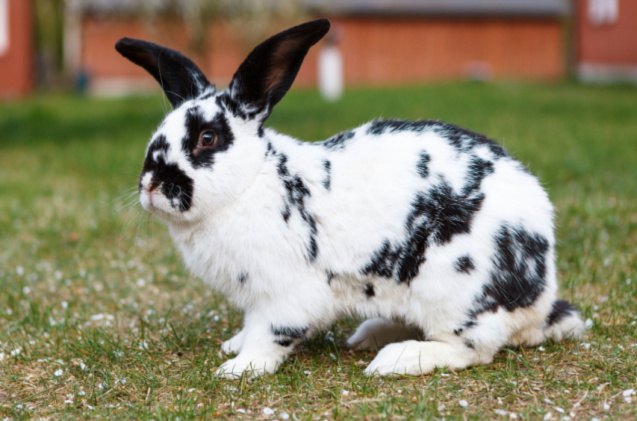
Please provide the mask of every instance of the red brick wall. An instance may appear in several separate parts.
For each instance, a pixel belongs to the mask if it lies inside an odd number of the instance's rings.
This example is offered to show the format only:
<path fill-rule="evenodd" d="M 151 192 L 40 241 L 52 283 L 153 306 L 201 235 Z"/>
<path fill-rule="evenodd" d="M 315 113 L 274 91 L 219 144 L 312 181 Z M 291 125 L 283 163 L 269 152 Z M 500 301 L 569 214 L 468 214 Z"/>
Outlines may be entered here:
<path fill-rule="evenodd" d="M 0 57 L 0 97 L 14 97 L 28 94 L 33 89 L 33 58 L 34 54 L 32 34 L 32 9 L 30 0 L 8 0 L 9 16 L 9 42 L 8 49 Z"/>
<path fill-rule="evenodd" d="M 614 24 L 595 25 L 588 19 L 588 0 L 577 0 L 576 21 L 577 59 L 579 63 L 585 63 L 611 65 L 637 65 L 637 0 L 619 0 L 619 10 L 618 19 Z"/>
<path fill-rule="evenodd" d="M 346 84 L 351 85 L 391 85 L 436 80 L 465 79 L 476 66 L 486 66 L 491 76 L 498 79 L 551 80 L 565 76 L 565 49 L 561 22 L 556 19 L 434 19 L 332 18 L 333 30 L 338 34 L 344 61 Z M 83 39 L 82 60 L 96 82 L 104 78 L 133 78 L 145 84 L 154 83 L 143 71 L 120 57 L 113 49 L 114 42 L 123 35 L 149 39 L 187 52 L 187 35 L 181 23 L 164 21 L 146 25 L 137 20 L 103 20 L 84 18 L 82 25 Z M 213 81 L 224 87 L 251 47 L 229 25 L 217 24 L 212 27 L 206 41 L 205 56 L 193 56 L 195 60 Z M 316 84 L 316 59 L 320 44 L 311 50 L 297 78 L 296 86 L 310 86 Z"/>
<path fill-rule="evenodd" d="M 457 19 L 384 19 L 371 18 L 367 19 L 334 19 L 334 28 L 339 32 L 345 64 L 345 80 L 351 84 L 392 84 L 430 80 L 449 80 L 466 78 L 477 67 L 486 67 L 491 76 L 500 79 L 556 79 L 565 75 L 563 35 L 561 23 L 557 20 Z"/>

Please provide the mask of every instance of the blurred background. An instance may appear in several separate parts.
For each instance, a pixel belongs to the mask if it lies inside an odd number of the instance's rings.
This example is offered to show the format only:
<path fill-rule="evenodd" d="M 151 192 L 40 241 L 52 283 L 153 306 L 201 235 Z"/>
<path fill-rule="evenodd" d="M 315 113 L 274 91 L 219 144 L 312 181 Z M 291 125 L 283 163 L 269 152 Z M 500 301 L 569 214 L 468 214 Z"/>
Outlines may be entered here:
<path fill-rule="evenodd" d="M 246 53 L 263 37 L 289 25 L 314 17 L 327 16 L 332 20 L 333 28 L 328 38 L 311 51 L 297 79 L 297 86 L 324 86 L 326 96 L 337 99 L 343 86 L 392 86 L 424 82 L 462 80 L 555 81 L 573 77 L 588 82 L 637 81 L 637 1 L 630 0 L 239 0 L 0 0 L 0 98 L 17 98 L 39 91 L 74 90 L 99 95 L 113 95 L 155 88 L 153 80 L 140 69 L 121 59 L 112 48 L 116 40 L 124 35 L 154 40 L 190 54 L 216 84 L 225 85 Z"/>
<path fill-rule="evenodd" d="M 634 382 L 637 377 L 637 106 L 637 0 L 0 0 L 0 419 L 266 419 L 264 406 L 283 419 L 380 419 L 508 419 L 637 419 Z M 319 15 L 331 18 L 333 30 L 310 52 L 290 93 L 278 104 L 266 125 L 304 140 L 322 140 L 374 118 L 439 119 L 485 134 L 502 144 L 541 180 L 555 205 L 560 295 L 579 306 L 592 329 L 583 341 L 499 354 L 494 364 L 456 373 L 438 372 L 429 377 L 376 382 L 363 378 L 361 362 L 373 356 L 349 352 L 341 345 L 355 324 L 348 320 L 302 350 L 274 377 L 234 385 L 216 380 L 211 373 L 224 359 L 218 347 L 239 328 L 242 315 L 185 270 L 163 225 L 138 206 L 137 182 L 148 138 L 171 106 L 153 79 L 114 51 L 115 40 L 123 36 L 147 38 L 190 55 L 219 87 L 224 87 L 247 52 L 267 36 Z"/>

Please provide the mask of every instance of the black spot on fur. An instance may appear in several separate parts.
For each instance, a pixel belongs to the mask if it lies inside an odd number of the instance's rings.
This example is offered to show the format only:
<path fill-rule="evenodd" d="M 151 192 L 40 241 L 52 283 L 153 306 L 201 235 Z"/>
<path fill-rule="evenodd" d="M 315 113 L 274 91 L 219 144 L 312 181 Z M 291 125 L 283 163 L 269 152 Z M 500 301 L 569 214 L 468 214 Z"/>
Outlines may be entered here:
<path fill-rule="evenodd" d="M 211 98 L 217 93 L 213 90 L 208 90 L 207 92 L 197 98 L 199 100 L 206 100 Z"/>
<path fill-rule="evenodd" d="M 274 342 L 281 346 L 286 347 L 290 347 L 288 346 L 292 345 L 293 341 L 289 339 L 278 339 Z"/>
<path fill-rule="evenodd" d="M 419 133 L 434 126 L 437 122 L 426 120 L 412 121 L 389 119 L 391 120 L 376 120 L 371 123 L 370 124 L 367 130 L 367 134 L 376 135 L 381 135 L 389 133 L 394 133 L 404 131 L 410 131 Z"/>
<path fill-rule="evenodd" d="M 459 192 L 454 191 L 449 182 L 442 178 L 427 191 L 418 192 L 412 201 L 411 210 L 405 222 L 406 236 L 400 243 L 393 244 L 387 240 L 373 253 L 369 263 L 362 268 L 362 273 L 391 278 L 408 283 L 418 275 L 420 266 L 426 261 L 426 250 L 430 244 L 445 245 L 456 235 L 469 233 L 474 216 L 480 209 L 485 196 L 480 189 L 483 180 L 494 172 L 493 162 L 472 155 L 467 168 L 466 181 Z M 447 140 L 459 152 L 470 154 L 477 145 L 485 145 L 490 149 L 495 159 L 506 155 L 503 149 L 484 136 L 450 125 L 434 121 L 377 120 L 371 123 L 367 130 L 367 134 L 376 135 L 406 131 L 420 132 L 434 131 Z M 430 177 L 429 165 L 430 156 L 422 151 L 417 163 L 417 173 L 423 177 Z M 465 272 L 474 269 L 464 264 L 462 268 Z"/>
<path fill-rule="evenodd" d="M 193 107 L 186 112 L 186 134 L 182 141 L 182 149 L 194 168 L 209 167 L 213 165 L 215 155 L 220 152 L 226 151 L 234 142 L 234 137 L 227 120 L 223 113 L 219 113 L 210 121 L 205 120 L 199 107 Z M 200 133 L 205 130 L 210 130 L 214 131 L 217 137 L 217 142 L 215 148 L 205 149 L 197 153 L 195 151 L 199 138 Z"/>
<path fill-rule="evenodd" d="M 429 155 L 425 151 L 421 152 L 417 163 L 417 171 L 420 176 L 424 178 L 428 177 L 429 175 L 429 170 L 428 166 L 431 159 Z"/>
<path fill-rule="evenodd" d="M 159 163 L 165 164 L 165 157 L 160 158 L 158 162 L 155 159 L 155 153 L 159 152 L 163 154 L 166 154 L 169 148 L 169 145 L 164 135 L 160 135 L 152 141 L 149 145 L 148 149 L 142 168 L 139 179 L 138 188 L 142 189 L 141 180 L 144 174 L 157 168 Z M 155 179 L 150 183 L 153 183 L 152 187 L 155 187 L 159 185 L 159 179 L 155 184 Z"/>
<path fill-rule="evenodd" d="M 297 339 L 304 337 L 308 329 L 307 327 L 277 327 L 271 326 L 271 330 L 274 336 L 285 336 L 290 338 Z"/>
<path fill-rule="evenodd" d="M 382 277 L 389 278 L 393 278 L 394 267 L 401 251 L 401 247 L 393 247 L 389 241 L 385 240 L 380 248 L 373 253 L 370 262 L 360 271 L 366 275 L 376 275 Z"/>
<path fill-rule="evenodd" d="M 445 139 L 459 152 L 468 153 L 478 146 L 484 145 L 489 149 L 495 158 L 499 158 L 507 156 L 506 151 L 499 145 L 492 140 L 481 134 L 464 129 L 454 125 L 433 120 L 420 120 L 416 121 L 394 120 L 374 120 L 367 129 L 367 133 L 373 135 L 381 135 L 389 133 L 395 133 L 403 131 L 410 131 L 416 133 L 422 133 L 428 131 L 432 131 L 438 134 Z"/>
<path fill-rule="evenodd" d="M 328 285 L 331 285 L 332 280 L 336 277 L 336 274 L 331 271 L 327 270 L 329 271 L 326 272 L 327 280 Z"/>
<path fill-rule="evenodd" d="M 473 342 L 469 340 L 464 340 L 463 343 L 465 346 L 466 347 L 472 350 L 475 350 L 475 346 Z"/>
<path fill-rule="evenodd" d="M 418 195 L 413 204 L 413 209 L 408 220 L 407 224 L 415 227 L 425 222 L 428 226 L 431 236 L 436 243 L 441 245 L 449 242 L 454 235 L 469 232 L 474 214 L 478 212 L 484 199 L 484 194 L 471 192 L 466 195 L 458 195 L 454 193 L 450 185 L 445 181 L 433 187 L 426 195 Z"/>
<path fill-rule="evenodd" d="M 564 300 L 556 300 L 553 304 L 551 312 L 547 318 L 546 321 L 547 326 L 551 326 L 560 322 L 565 318 L 573 314 L 577 313 L 577 309 L 570 303 Z"/>
<path fill-rule="evenodd" d="M 474 317 L 471 318 L 465 322 L 463 324 L 461 327 L 454 329 L 454 333 L 456 336 L 460 336 L 463 332 L 473 327 L 477 324 Z"/>
<path fill-rule="evenodd" d="M 546 288 L 546 262 L 549 245 L 547 239 L 536 233 L 527 232 L 523 227 L 514 227 L 507 225 L 503 225 L 494 236 L 495 252 L 492 258 L 493 266 L 490 282 L 483 287 L 482 294 L 477 298 L 470 316 L 474 318 L 482 312 L 495 311 L 500 307 L 504 307 L 508 311 L 531 306 Z"/>
<path fill-rule="evenodd" d="M 475 265 L 474 265 L 473 261 L 469 255 L 465 255 L 458 258 L 454 263 L 454 267 L 456 271 L 468 274 L 475 269 Z"/>
<path fill-rule="evenodd" d="M 327 160 L 323 160 L 323 167 L 326 173 L 325 179 L 324 179 L 322 183 L 324 187 L 326 190 L 330 190 L 331 186 L 331 161 Z"/>
<path fill-rule="evenodd" d="M 169 145 L 164 135 L 160 135 L 152 141 L 149 146 L 147 155 L 151 155 L 155 152 L 158 151 L 167 152 L 169 148 Z"/>
<path fill-rule="evenodd" d="M 266 157 L 270 156 L 274 154 L 274 149 L 271 142 L 267 142 L 266 151 L 265 155 Z"/>
<path fill-rule="evenodd" d="M 243 272 L 239 274 L 238 279 L 239 283 L 241 284 L 245 284 L 245 283 L 248 279 L 249 278 L 248 273 L 244 272 Z"/>
<path fill-rule="evenodd" d="M 308 330 L 308 327 L 279 327 L 271 326 L 271 332 L 276 338 L 274 342 L 282 346 L 287 347 L 305 337 Z"/>
<path fill-rule="evenodd" d="M 282 211 L 282 214 L 283 220 L 287 223 L 291 215 L 291 210 L 289 204 L 286 203 Z"/>
<path fill-rule="evenodd" d="M 474 156 L 471 159 L 466 176 L 467 182 L 463 188 L 463 193 L 467 195 L 478 189 L 483 179 L 494 172 L 493 163 Z"/>
<path fill-rule="evenodd" d="M 162 193 L 171 202 L 171 206 L 183 212 L 189 210 L 192 204 L 193 184 L 193 180 L 189 177 L 175 164 L 170 164 L 166 163 L 164 155 L 169 149 L 169 145 L 163 135 L 153 140 L 148 149 L 140 176 L 140 189 L 141 187 L 141 177 L 150 171 L 152 175 L 151 182 L 151 189 L 160 187 Z M 159 151 L 165 153 L 159 154 L 155 160 L 155 153 Z"/>
<path fill-rule="evenodd" d="M 314 261 L 318 255 L 318 245 L 316 239 L 316 228 L 314 227 L 312 234 L 309 239 L 309 244 L 308 249 L 309 259 L 310 261 Z"/>
<path fill-rule="evenodd" d="M 314 261 L 317 257 L 319 252 L 318 248 L 317 237 L 318 232 L 316 222 L 314 216 L 310 214 L 305 204 L 305 199 L 311 196 L 311 192 L 299 175 L 291 174 L 287 165 L 287 156 L 281 153 L 275 151 L 274 154 L 278 155 L 277 172 L 283 184 L 286 194 L 284 201 L 284 207 L 282 214 L 284 221 L 287 222 L 291 216 L 293 209 L 297 211 L 302 220 L 307 224 L 309 236 L 307 244 L 307 255 L 310 262 Z"/>
<path fill-rule="evenodd" d="M 346 131 L 339 133 L 322 142 L 316 143 L 328 149 L 335 150 L 343 149 L 345 147 L 348 140 L 354 137 L 355 133 L 354 131 Z"/>
<path fill-rule="evenodd" d="M 441 245 L 448 243 L 454 235 L 469 233 L 474 214 L 479 210 L 485 195 L 477 191 L 471 190 L 461 194 L 456 194 L 448 183 L 444 180 L 426 192 L 418 193 L 412 203 L 412 208 L 405 223 L 405 227 L 407 234 L 404 240 L 398 244 L 392 244 L 386 239 L 380 247 L 372 256 L 369 263 L 361 269 L 363 274 L 372 274 L 408 283 L 418 275 L 420 266 L 426 261 L 425 252 L 430 243 Z"/>
<path fill-rule="evenodd" d="M 435 131 L 440 135 L 449 141 L 449 143 L 455 147 L 457 151 L 467 153 L 479 146 L 486 146 L 496 159 L 508 156 L 508 155 L 504 148 L 492 140 L 479 133 L 473 132 L 451 124 L 439 122 L 435 122 L 436 124 Z"/>
<path fill-rule="evenodd" d="M 235 118 L 239 118 L 243 120 L 251 120 L 255 118 L 258 113 L 263 110 L 256 110 L 249 111 L 245 107 L 241 107 L 238 102 L 234 101 L 229 94 L 225 93 L 216 97 L 216 101 L 217 105 L 221 108 L 230 112 Z"/>
<path fill-rule="evenodd" d="M 369 283 L 367 283 L 364 288 L 364 292 L 367 297 L 370 298 L 375 296 L 375 292 L 373 284 Z"/>

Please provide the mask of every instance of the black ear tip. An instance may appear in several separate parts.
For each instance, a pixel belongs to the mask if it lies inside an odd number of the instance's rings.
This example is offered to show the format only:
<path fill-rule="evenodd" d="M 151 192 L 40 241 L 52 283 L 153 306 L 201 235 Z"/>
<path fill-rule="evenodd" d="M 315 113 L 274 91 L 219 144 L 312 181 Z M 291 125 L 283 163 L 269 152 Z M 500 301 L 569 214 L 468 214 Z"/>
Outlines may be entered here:
<path fill-rule="evenodd" d="M 324 37 L 330 28 L 330 21 L 325 18 L 319 19 L 303 23 L 279 34 L 280 35 L 291 36 L 293 37 L 300 36 L 308 41 L 308 47 L 314 44 Z"/>
<path fill-rule="evenodd" d="M 322 37 L 329 31 L 331 25 L 329 20 L 326 18 L 323 18 L 308 22 L 302 26 L 306 26 L 310 28 L 315 32 Z"/>
<path fill-rule="evenodd" d="M 135 40 L 131 38 L 125 37 L 123 37 L 117 41 L 115 45 L 115 49 L 121 54 L 125 54 L 123 53 L 130 48 L 135 45 Z"/>
<path fill-rule="evenodd" d="M 331 24 L 328 18 L 321 18 L 314 21 L 315 23 L 316 21 L 317 26 L 326 32 L 330 29 Z"/>

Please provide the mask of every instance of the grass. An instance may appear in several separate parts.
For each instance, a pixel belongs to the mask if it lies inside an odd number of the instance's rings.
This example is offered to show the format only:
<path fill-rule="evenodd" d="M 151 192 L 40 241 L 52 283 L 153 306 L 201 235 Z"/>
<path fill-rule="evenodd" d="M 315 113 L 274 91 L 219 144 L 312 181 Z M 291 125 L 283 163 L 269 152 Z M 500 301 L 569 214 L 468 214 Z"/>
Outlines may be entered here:
<path fill-rule="evenodd" d="M 560 294 L 578 304 L 593 325 L 582 342 L 548 343 L 537 349 L 504 349 L 492 364 L 455 372 L 443 370 L 417 378 L 365 378 L 361 372 L 374 354 L 349 352 L 342 344 L 355 323 L 347 320 L 302 347 L 276 374 L 253 380 L 220 381 L 211 374 L 224 359 L 218 348 L 240 325 L 242 316 L 185 271 L 162 225 L 142 213 L 135 201 L 135 184 L 147 138 L 161 118 L 166 104 L 160 97 L 102 100 L 67 97 L 39 98 L 0 107 L 0 416 L 12 419 L 41 418 L 184 419 L 220 417 L 314 419 L 358 419 L 362 418 L 531 419 L 628 419 L 637 417 L 637 396 L 628 396 L 637 386 L 637 89 L 628 87 L 583 87 L 578 85 L 451 84 L 422 87 L 351 91 L 336 105 L 323 104 L 312 91 L 292 92 L 278 107 L 268 125 L 308 140 L 320 139 L 375 117 L 438 118 L 489 134 L 500 141 L 542 179 L 558 209 Z"/>

